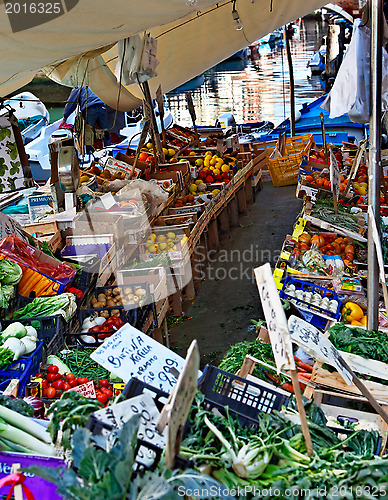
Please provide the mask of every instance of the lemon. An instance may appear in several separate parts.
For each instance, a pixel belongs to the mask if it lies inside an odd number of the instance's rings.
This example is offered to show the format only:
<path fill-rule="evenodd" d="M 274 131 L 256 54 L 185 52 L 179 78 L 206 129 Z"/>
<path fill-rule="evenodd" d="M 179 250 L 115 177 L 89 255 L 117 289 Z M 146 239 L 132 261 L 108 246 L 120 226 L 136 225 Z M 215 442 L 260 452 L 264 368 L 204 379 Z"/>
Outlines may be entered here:
<path fill-rule="evenodd" d="M 164 155 L 167 156 L 169 155 L 168 150 L 168 149 L 163 147 L 162 150 Z"/>
<path fill-rule="evenodd" d="M 165 239 L 167 239 L 165 235 L 161 234 L 157 236 L 157 241 L 159 242 L 163 242 L 167 240 Z"/>
<path fill-rule="evenodd" d="M 196 179 L 195 183 L 197 186 L 202 183 L 202 179 Z"/>
<path fill-rule="evenodd" d="M 155 242 L 157 238 L 155 234 L 153 233 L 152 233 L 149 238 L 149 239 L 151 242 Z"/>
<path fill-rule="evenodd" d="M 213 157 L 210 161 L 210 165 L 214 166 L 215 165 L 217 161 L 217 157 Z"/>
<path fill-rule="evenodd" d="M 218 168 L 215 168 L 213 171 L 214 174 L 216 175 L 220 175 L 221 172 L 220 171 Z"/>
<path fill-rule="evenodd" d="M 211 152 L 209 151 L 207 151 L 205 155 L 206 156 L 213 156 Z"/>
<path fill-rule="evenodd" d="M 162 251 L 167 249 L 167 243 L 163 242 L 161 244 L 160 242 L 158 246 L 160 251 L 161 249 Z"/>
<path fill-rule="evenodd" d="M 153 144 L 150 142 L 149 141 L 146 145 L 146 148 L 149 150 L 153 148 Z"/>
<path fill-rule="evenodd" d="M 202 166 L 204 163 L 203 159 L 201 158 L 195 160 L 195 165 L 198 166 Z"/>
<path fill-rule="evenodd" d="M 214 196 L 218 195 L 220 192 L 220 190 L 218 189 L 214 189 L 212 192 Z"/>
<path fill-rule="evenodd" d="M 228 172 L 230 171 L 230 167 L 229 166 L 225 164 L 224 166 L 223 164 L 221 168 L 222 172 L 225 172 L 223 173 Z"/>
<path fill-rule="evenodd" d="M 167 235 L 166 235 L 169 240 L 175 240 L 176 238 L 176 237 L 175 233 L 172 232 L 168 232 Z"/>
<path fill-rule="evenodd" d="M 174 246 L 174 242 L 172 241 L 171 241 L 167 242 L 167 244 L 168 248 L 172 248 Z"/>
<path fill-rule="evenodd" d="M 196 156 L 196 153 L 194 151 L 190 151 L 189 154 L 189 156 Z"/>
<path fill-rule="evenodd" d="M 182 159 L 179 160 L 179 162 L 186 162 L 186 160 L 182 158 Z"/>
<path fill-rule="evenodd" d="M 148 249 L 149 253 L 157 253 L 158 251 L 158 246 L 156 244 L 152 244 L 148 246 Z"/>
<path fill-rule="evenodd" d="M 176 152 L 174 149 L 170 148 L 168 150 L 168 155 L 170 156 L 174 156 Z"/>
<path fill-rule="evenodd" d="M 192 194 L 193 193 L 197 192 L 197 184 L 194 183 L 190 185 L 189 190 Z"/>

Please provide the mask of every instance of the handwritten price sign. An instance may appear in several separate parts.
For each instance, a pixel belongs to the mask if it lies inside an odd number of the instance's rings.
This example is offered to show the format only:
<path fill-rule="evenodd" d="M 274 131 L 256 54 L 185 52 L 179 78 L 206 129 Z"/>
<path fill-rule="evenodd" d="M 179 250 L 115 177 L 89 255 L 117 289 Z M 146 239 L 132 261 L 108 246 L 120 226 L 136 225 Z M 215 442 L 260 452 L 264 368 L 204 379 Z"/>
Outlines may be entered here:
<path fill-rule="evenodd" d="M 340 189 L 340 180 L 341 176 L 338 164 L 337 159 L 336 159 L 332 149 L 330 149 L 330 173 L 331 189 L 332 193 L 336 196 L 337 200 L 339 195 Z"/>
<path fill-rule="evenodd" d="M 96 393 L 94 384 L 93 380 L 89 382 L 75 387 L 70 390 L 72 390 L 79 393 L 80 394 L 86 398 L 96 398 Z"/>
<path fill-rule="evenodd" d="M 133 377 L 145 382 L 166 392 L 170 393 L 177 380 L 170 370 L 172 368 L 180 372 L 184 364 L 184 359 L 150 337 L 126 323 L 123 327 L 105 341 L 90 357 L 125 382 L 127 382 Z"/>
<path fill-rule="evenodd" d="M 295 365 L 293 356 L 291 339 L 289 334 L 287 322 L 286 318 L 278 293 L 275 282 L 272 275 L 270 264 L 268 263 L 260 267 L 255 268 L 254 272 L 265 317 L 273 351 L 276 365 L 278 372 L 282 370 L 295 370 Z"/>
<path fill-rule="evenodd" d="M 295 316 L 291 316 L 288 321 L 289 329 L 291 335 L 292 341 L 296 343 L 301 348 L 319 361 L 329 364 L 334 367 L 349 386 L 353 383 L 353 375 L 340 363 L 341 356 L 339 352 L 330 341 L 316 328 L 309 323 Z"/>

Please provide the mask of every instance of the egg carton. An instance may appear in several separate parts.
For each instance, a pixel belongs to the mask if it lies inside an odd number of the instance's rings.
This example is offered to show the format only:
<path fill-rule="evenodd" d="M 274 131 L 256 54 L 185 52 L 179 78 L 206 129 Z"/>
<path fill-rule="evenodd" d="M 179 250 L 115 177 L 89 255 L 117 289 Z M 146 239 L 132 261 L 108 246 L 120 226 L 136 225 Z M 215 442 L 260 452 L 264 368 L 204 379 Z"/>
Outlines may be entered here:
<path fill-rule="evenodd" d="M 300 309 L 305 318 L 315 326 L 322 328 L 326 326 L 327 321 L 332 320 L 339 320 L 341 316 L 340 310 L 341 308 L 341 300 L 334 291 L 311 283 L 290 277 L 286 277 L 280 295 L 281 298 L 291 301 L 294 305 Z"/>

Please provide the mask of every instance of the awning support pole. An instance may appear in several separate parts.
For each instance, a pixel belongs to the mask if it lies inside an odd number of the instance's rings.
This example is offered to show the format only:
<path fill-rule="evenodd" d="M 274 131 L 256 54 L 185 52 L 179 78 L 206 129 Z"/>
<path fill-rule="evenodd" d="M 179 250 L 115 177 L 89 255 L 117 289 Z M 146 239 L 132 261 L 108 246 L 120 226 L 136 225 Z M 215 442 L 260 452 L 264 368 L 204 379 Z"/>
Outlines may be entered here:
<path fill-rule="evenodd" d="M 369 129 L 369 165 L 368 174 L 369 178 L 368 189 L 368 203 L 373 212 L 377 227 L 380 228 L 380 182 L 381 160 L 381 103 L 382 81 L 382 46 L 383 0 L 371 0 L 371 96 Z M 367 293 L 368 300 L 367 317 L 367 326 L 369 330 L 374 330 L 378 328 L 379 281 L 379 272 L 376 252 L 371 232 L 370 230 L 368 233 L 368 270 Z"/>
<path fill-rule="evenodd" d="M 291 137 L 295 137 L 295 102 L 294 81 L 294 77 L 292 59 L 289 38 L 287 31 L 287 28 L 284 24 L 283 28 L 283 32 L 286 50 L 288 64 L 289 70 L 290 92 L 290 129 Z"/>

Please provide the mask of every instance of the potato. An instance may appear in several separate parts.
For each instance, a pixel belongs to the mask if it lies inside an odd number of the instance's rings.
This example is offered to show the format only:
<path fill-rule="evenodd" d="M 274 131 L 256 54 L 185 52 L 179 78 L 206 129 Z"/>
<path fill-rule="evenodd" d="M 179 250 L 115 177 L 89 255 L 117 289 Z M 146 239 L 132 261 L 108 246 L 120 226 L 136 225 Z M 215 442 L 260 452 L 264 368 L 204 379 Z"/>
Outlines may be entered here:
<path fill-rule="evenodd" d="M 136 290 L 135 295 L 138 297 L 142 297 L 146 295 L 146 291 L 145 289 L 139 288 L 140 289 Z"/>
<path fill-rule="evenodd" d="M 116 309 L 112 310 L 111 311 L 111 316 L 120 316 L 120 310 Z"/>
<path fill-rule="evenodd" d="M 96 298 L 94 296 L 91 300 L 91 304 L 93 305 L 94 303 L 98 302 Z"/>
<path fill-rule="evenodd" d="M 111 300 L 108 300 L 106 303 L 107 307 L 114 307 L 116 305 L 115 301 Z"/>
<path fill-rule="evenodd" d="M 129 295 L 133 293 L 133 291 L 131 287 L 128 287 L 124 289 L 124 295 Z"/>
<path fill-rule="evenodd" d="M 115 296 L 120 295 L 120 289 L 117 287 L 113 289 L 112 294 Z"/>
<path fill-rule="evenodd" d="M 93 308 L 101 308 L 105 306 L 105 303 L 99 302 L 98 301 L 93 304 Z"/>
<path fill-rule="evenodd" d="M 105 295 L 106 294 L 99 294 L 98 297 L 98 301 L 100 302 L 104 302 L 105 300 L 105 303 L 107 299 Z"/>
<path fill-rule="evenodd" d="M 117 300 L 115 305 L 118 306 L 122 306 L 123 304 L 122 300 Z"/>
<path fill-rule="evenodd" d="M 105 310 L 104 310 L 100 312 L 100 316 L 106 318 L 106 319 L 109 318 L 109 311 Z"/>
<path fill-rule="evenodd" d="M 105 296 L 108 297 L 110 297 L 112 294 L 112 289 L 107 289 L 105 292 Z"/>

